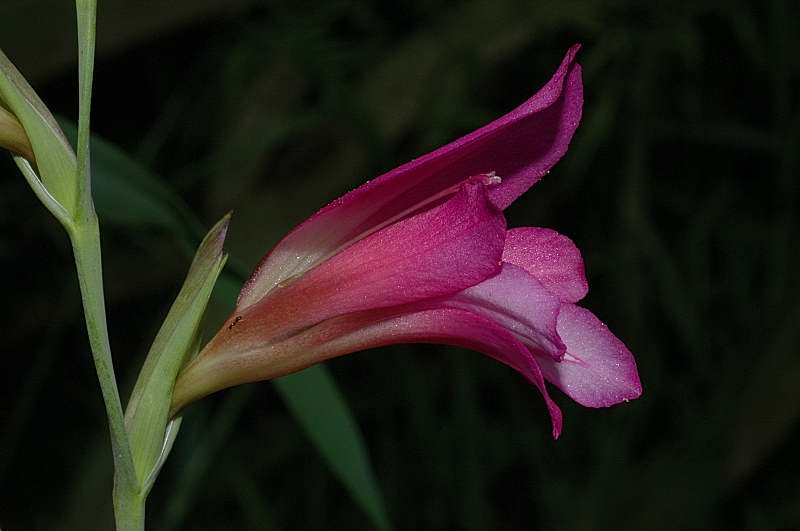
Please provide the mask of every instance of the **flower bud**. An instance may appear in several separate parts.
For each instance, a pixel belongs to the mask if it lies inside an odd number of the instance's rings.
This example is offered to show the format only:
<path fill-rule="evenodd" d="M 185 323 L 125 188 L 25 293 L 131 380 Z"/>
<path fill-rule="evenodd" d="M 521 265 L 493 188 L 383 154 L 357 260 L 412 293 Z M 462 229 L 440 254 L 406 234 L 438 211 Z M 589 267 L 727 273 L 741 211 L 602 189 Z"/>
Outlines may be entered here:
<path fill-rule="evenodd" d="M 32 147 L 25 131 L 15 116 L 0 106 L 0 147 L 8 150 L 17 155 L 24 157 L 33 164 L 35 160 Z"/>
<path fill-rule="evenodd" d="M 28 160 L 38 179 L 32 182 L 30 175 L 25 175 L 33 188 L 43 187 L 49 197 L 70 218 L 74 218 L 77 209 L 78 183 L 76 158 L 72 148 L 50 112 L 28 83 L 1 50 L 0 53 L 0 134 L 0 146 L 4 147 Z M 54 204 L 45 204 L 52 212 Z"/>

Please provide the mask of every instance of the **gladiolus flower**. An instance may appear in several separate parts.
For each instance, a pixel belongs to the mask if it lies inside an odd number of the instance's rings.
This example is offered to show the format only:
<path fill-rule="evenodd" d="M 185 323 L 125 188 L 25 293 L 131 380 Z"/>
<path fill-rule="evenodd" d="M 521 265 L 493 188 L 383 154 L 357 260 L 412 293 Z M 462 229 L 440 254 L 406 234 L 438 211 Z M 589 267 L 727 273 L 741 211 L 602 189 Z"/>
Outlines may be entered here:
<path fill-rule="evenodd" d="M 561 432 L 561 412 L 547 392 L 547 380 L 579 403 L 591 407 L 605 407 L 640 396 L 641 388 L 632 353 L 591 312 L 575 305 L 588 291 L 581 255 L 571 240 L 551 230 L 536 227 L 507 230 L 503 210 L 548 172 L 564 154 L 580 120 L 583 97 L 580 65 L 575 60 L 578 46 L 571 48 L 551 80 L 529 100 L 503 117 L 454 142 L 391 171 L 332 202 L 286 236 L 262 261 L 239 295 L 235 311 L 199 355 L 184 368 L 175 385 L 173 413 L 201 397 L 230 386 L 279 377 L 343 354 L 390 344 L 427 342 L 457 345 L 482 352 L 515 369 L 540 390 L 551 414 L 554 438 Z"/>

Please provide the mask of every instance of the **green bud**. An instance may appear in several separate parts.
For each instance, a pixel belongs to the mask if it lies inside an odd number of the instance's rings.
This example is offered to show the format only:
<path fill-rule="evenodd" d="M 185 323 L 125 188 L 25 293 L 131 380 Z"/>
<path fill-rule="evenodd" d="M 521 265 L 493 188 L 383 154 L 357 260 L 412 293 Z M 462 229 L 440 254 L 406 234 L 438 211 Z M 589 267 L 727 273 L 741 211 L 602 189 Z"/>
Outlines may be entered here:
<path fill-rule="evenodd" d="M 28 160 L 32 169 L 40 183 L 31 182 L 31 177 L 27 174 L 30 184 L 35 188 L 41 185 L 46 193 L 66 214 L 70 220 L 76 216 L 78 189 L 76 158 L 72 148 L 50 112 L 24 78 L 0 49 L 0 103 L 4 109 L 0 116 L 0 146 L 6 147 Z M 20 142 L 20 134 L 9 120 L 8 114 L 15 119 L 24 131 L 28 143 L 10 145 L 2 139 L 9 137 L 13 140 Z M 52 205 L 45 201 L 46 206 L 53 212 Z"/>

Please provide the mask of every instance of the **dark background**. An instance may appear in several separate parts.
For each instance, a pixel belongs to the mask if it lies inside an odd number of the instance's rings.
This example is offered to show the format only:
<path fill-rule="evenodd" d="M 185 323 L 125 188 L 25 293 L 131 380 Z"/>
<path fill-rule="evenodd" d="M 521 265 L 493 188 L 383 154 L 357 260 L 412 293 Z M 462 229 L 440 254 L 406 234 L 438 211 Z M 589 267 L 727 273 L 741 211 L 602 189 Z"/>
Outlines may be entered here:
<path fill-rule="evenodd" d="M 289 229 L 327 202 L 364 181 L 475 128 L 515 107 L 548 80 L 569 45 L 580 41 L 586 95 L 583 122 L 562 162 L 508 211 L 509 225 L 548 226 L 572 237 L 584 253 L 591 290 L 585 302 L 635 352 L 644 388 L 642 399 L 610 410 L 586 410 L 553 391 L 565 414 L 564 434 L 554 443 L 539 393 L 513 372 L 477 354 L 439 346 L 401 346 L 353 355 L 328 363 L 361 428 L 392 520 L 397 530 L 575 529 L 800 529 L 800 384 L 797 187 L 800 128 L 799 4 L 791 0 L 666 2 L 612 1 L 330 1 L 101 1 L 92 129 L 153 171 L 209 226 L 229 209 L 236 210 L 227 247 L 248 268 Z M 0 163 L 2 345 L 0 386 L 0 524 L 5 529 L 108 529 L 110 525 L 110 460 L 103 410 L 88 350 L 67 237 L 26 186 L 9 159 Z M 370 523 L 318 454 L 270 384 L 262 383 L 196 405 L 148 504 L 149 529 L 370 529 Z M 182 279 L 192 252 L 163 230 L 119 221 L 101 210 L 109 317 L 116 365 L 126 392 Z M 0 7 L 0 46 L 27 76 L 54 113 L 77 117 L 73 5 L 69 0 L 9 0 Z"/>

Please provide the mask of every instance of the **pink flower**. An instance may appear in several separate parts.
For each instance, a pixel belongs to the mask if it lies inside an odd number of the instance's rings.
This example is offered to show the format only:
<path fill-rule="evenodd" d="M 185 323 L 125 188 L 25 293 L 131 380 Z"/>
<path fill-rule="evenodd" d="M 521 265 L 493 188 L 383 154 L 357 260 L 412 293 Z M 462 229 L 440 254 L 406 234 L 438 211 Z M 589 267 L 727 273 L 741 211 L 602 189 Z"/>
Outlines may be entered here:
<path fill-rule="evenodd" d="M 640 396 L 641 387 L 632 353 L 591 312 L 575 305 L 588 291 L 581 255 L 571 240 L 547 228 L 507 229 L 502 211 L 550 170 L 565 152 L 581 118 L 582 98 L 581 66 L 574 61 L 579 46 L 572 47 L 551 80 L 530 99 L 505 116 L 452 143 L 389 172 L 332 202 L 286 236 L 262 261 L 241 292 L 234 313 L 200 354 L 186 366 L 176 382 L 173 411 L 203 396 L 234 385 L 283 376 L 336 356 L 389 344 L 422 342 L 450 344 L 477 350 L 517 370 L 541 391 L 551 416 L 554 438 L 561 432 L 561 412 L 547 392 L 546 380 L 584 406 L 605 407 Z"/>

